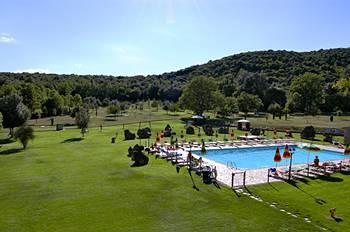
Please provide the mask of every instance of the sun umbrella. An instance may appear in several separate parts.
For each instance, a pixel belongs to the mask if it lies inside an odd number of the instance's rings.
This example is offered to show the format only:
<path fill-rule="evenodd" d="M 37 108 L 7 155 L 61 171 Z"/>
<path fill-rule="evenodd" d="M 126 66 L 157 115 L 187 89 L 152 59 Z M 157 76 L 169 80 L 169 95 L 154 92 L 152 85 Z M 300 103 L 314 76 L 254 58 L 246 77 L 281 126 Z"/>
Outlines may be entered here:
<path fill-rule="evenodd" d="M 286 166 L 288 165 L 287 162 L 288 162 L 287 158 L 288 159 L 292 157 L 291 156 L 289 149 L 288 144 L 286 144 L 283 155 L 283 159 L 284 157 L 286 160 Z"/>
<path fill-rule="evenodd" d="M 312 146 L 311 142 L 308 146 L 308 144 L 303 144 L 302 143 L 301 148 L 304 150 L 308 151 L 307 162 L 308 164 L 309 162 L 310 152 L 316 152 L 320 151 L 320 148 L 316 146 Z"/>
<path fill-rule="evenodd" d="M 277 130 L 275 128 L 273 132 L 274 136 L 274 137 L 272 138 L 277 139 Z"/>
<path fill-rule="evenodd" d="M 231 139 L 234 140 L 234 135 L 235 137 L 234 131 L 233 129 L 231 132 Z"/>
<path fill-rule="evenodd" d="M 277 163 L 281 161 L 281 157 L 280 152 L 278 147 L 276 150 L 276 152 L 274 158 L 274 162 L 276 162 L 276 167 L 277 165 Z"/>
<path fill-rule="evenodd" d="M 283 155 L 284 156 L 282 157 L 287 159 L 291 157 L 291 155 L 289 149 L 288 144 L 286 144 Z"/>

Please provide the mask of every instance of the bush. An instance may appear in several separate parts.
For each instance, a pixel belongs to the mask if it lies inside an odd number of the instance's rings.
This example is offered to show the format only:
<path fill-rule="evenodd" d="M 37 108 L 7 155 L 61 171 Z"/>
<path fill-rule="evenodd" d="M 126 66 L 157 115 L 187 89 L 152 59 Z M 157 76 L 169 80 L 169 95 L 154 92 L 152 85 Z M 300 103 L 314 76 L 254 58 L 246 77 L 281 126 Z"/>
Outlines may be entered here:
<path fill-rule="evenodd" d="M 113 104 L 109 106 L 108 105 L 107 112 L 110 114 L 116 114 L 120 112 L 121 110 L 121 108 L 119 104 Z"/>
<path fill-rule="evenodd" d="M 227 127 L 220 127 L 218 131 L 219 134 L 229 134 L 229 128 Z"/>
<path fill-rule="evenodd" d="M 144 139 L 152 137 L 151 136 L 151 129 L 148 127 L 144 128 L 142 128 L 137 131 L 137 134 L 140 139 Z"/>
<path fill-rule="evenodd" d="M 164 133 L 164 137 L 170 137 L 172 134 L 172 129 L 170 125 L 168 123 L 164 130 L 163 135 Z"/>
<path fill-rule="evenodd" d="M 143 153 L 144 147 L 136 144 L 133 148 L 129 147 L 128 152 L 128 156 L 132 158 L 130 159 L 135 162 L 130 166 L 133 167 L 137 167 L 147 165 L 149 161 L 149 158 Z"/>
<path fill-rule="evenodd" d="M 204 127 L 203 125 L 203 129 L 206 135 L 209 136 L 213 136 L 214 132 L 213 128 L 211 128 L 213 127 L 209 125 L 205 125 Z"/>
<path fill-rule="evenodd" d="M 124 136 L 125 140 L 134 140 L 136 137 L 136 135 L 128 130 L 127 128 L 125 131 L 124 129 Z"/>
<path fill-rule="evenodd" d="M 32 127 L 27 126 L 23 126 L 19 128 L 18 128 L 15 133 L 15 139 L 19 139 L 22 145 L 23 145 L 23 149 L 26 149 L 27 145 L 29 141 L 34 139 L 34 131 Z"/>
<path fill-rule="evenodd" d="M 315 128 L 312 126 L 307 126 L 302 130 L 301 134 L 301 138 L 304 139 L 313 140 L 316 134 Z"/>
<path fill-rule="evenodd" d="M 192 136 L 195 132 L 194 127 L 190 126 L 186 128 L 186 134 L 192 134 Z"/>
<path fill-rule="evenodd" d="M 260 136 L 261 134 L 261 129 L 259 128 L 252 128 L 250 131 L 251 134 L 256 136 Z"/>

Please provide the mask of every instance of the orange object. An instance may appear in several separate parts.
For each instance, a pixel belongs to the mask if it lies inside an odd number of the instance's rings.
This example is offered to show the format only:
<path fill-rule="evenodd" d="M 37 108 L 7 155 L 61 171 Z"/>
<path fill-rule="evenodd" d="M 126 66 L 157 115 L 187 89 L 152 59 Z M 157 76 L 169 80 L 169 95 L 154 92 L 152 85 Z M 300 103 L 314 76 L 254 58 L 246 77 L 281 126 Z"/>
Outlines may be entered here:
<path fill-rule="evenodd" d="M 276 152 L 274 157 L 274 161 L 276 162 L 280 162 L 281 161 L 281 157 L 280 152 L 278 147 L 276 150 Z"/>
<path fill-rule="evenodd" d="M 286 144 L 283 155 L 283 158 L 291 158 L 291 155 L 289 151 L 288 144 Z"/>

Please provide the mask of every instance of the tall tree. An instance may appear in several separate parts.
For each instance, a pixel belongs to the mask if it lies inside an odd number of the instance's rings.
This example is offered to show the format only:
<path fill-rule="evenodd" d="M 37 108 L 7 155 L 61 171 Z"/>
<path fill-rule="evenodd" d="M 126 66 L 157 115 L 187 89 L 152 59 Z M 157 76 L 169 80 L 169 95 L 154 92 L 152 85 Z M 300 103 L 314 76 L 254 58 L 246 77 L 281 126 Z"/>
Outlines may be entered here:
<path fill-rule="evenodd" d="M 277 88 L 273 87 L 268 89 L 267 89 L 263 98 L 263 102 L 265 109 L 268 109 L 269 106 L 274 103 L 278 103 L 282 108 L 285 105 L 287 100 L 286 93 L 284 90 Z"/>
<path fill-rule="evenodd" d="M 324 86 L 325 88 L 324 79 L 320 75 L 311 73 L 304 73 L 306 74 L 293 78 L 290 88 L 289 96 L 288 100 L 292 110 L 297 111 L 306 112 L 310 113 L 312 111 L 322 103 L 324 98 Z"/>
<path fill-rule="evenodd" d="M 216 101 L 215 97 L 215 93 L 217 90 L 217 86 L 215 81 L 213 78 L 203 77 L 195 77 L 188 83 L 183 92 L 180 98 L 180 104 L 186 108 L 194 111 L 195 114 L 202 115 L 204 111 L 208 110 L 213 109 Z"/>
<path fill-rule="evenodd" d="M 41 108 L 41 104 L 44 96 L 39 87 L 33 84 L 25 84 L 21 90 L 21 94 L 23 101 L 23 102 L 30 110 L 32 114 L 35 110 L 36 110 Z"/>
<path fill-rule="evenodd" d="M 251 73 L 241 69 L 237 75 L 238 82 L 240 86 L 241 91 L 246 92 L 250 94 L 257 95 L 260 97 L 258 98 L 263 98 L 265 92 L 268 86 L 266 78 L 256 73 Z"/>
<path fill-rule="evenodd" d="M 239 109 L 237 99 L 234 97 L 226 97 L 224 102 L 223 115 L 228 115 L 239 112 Z"/>
<path fill-rule="evenodd" d="M 276 114 L 280 114 L 279 115 L 281 119 L 282 107 L 281 108 L 280 104 L 276 103 L 273 103 L 271 104 L 270 104 L 267 110 L 268 112 L 273 114 L 273 121 L 275 118 Z"/>
<path fill-rule="evenodd" d="M 245 113 L 245 119 L 247 116 L 248 112 L 254 112 L 260 109 L 263 105 L 261 100 L 258 96 L 246 93 L 247 92 L 243 92 L 238 96 L 237 100 L 238 106 L 240 111 Z"/>
<path fill-rule="evenodd" d="M 23 104 L 22 99 L 21 97 L 15 94 L 10 94 L 12 95 L 7 95 L 1 98 L 0 99 L 0 110 L 3 116 L 3 121 L 2 123 L 4 128 L 9 128 L 10 130 L 10 136 L 13 137 L 14 133 L 13 129 L 26 123 L 30 116 L 30 112 L 28 108 Z"/>
<path fill-rule="evenodd" d="M 48 116 L 53 116 L 60 115 L 64 104 L 64 100 L 62 96 L 55 90 L 51 90 L 48 95 L 49 95 L 47 100 L 44 102 L 43 107 L 45 107 L 47 111 Z"/>

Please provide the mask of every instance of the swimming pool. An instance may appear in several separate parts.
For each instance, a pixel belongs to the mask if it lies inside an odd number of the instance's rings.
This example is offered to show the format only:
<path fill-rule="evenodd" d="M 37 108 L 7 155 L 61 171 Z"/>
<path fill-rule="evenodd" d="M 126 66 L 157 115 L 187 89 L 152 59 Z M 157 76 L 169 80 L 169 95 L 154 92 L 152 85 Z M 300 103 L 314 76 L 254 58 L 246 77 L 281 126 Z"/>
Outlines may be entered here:
<path fill-rule="evenodd" d="M 202 157 L 218 162 L 225 165 L 232 162 L 233 166 L 242 169 L 250 169 L 267 168 L 272 167 L 277 165 L 273 160 L 277 146 L 273 147 L 267 147 L 245 148 L 224 149 L 216 150 L 207 150 L 207 154 Z M 302 149 L 296 146 L 289 146 L 289 148 L 294 148 L 295 150 L 293 157 L 293 164 L 306 164 L 309 154 L 309 162 L 313 162 L 315 155 L 318 155 L 320 161 L 336 160 L 340 160 L 349 157 L 339 152 L 325 150 L 321 150 L 316 152 L 310 152 Z M 278 166 L 284 166 L 289 165 L 290 159 L 283 159 L 284 146 L 279 147 L 282 161 L 278 163 Z M 199 150 L 198 152 L 194 151 L 194 154 L 200 155 Z"/>

